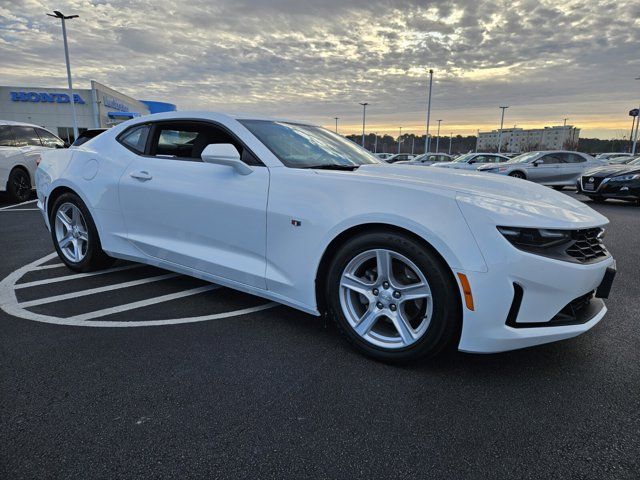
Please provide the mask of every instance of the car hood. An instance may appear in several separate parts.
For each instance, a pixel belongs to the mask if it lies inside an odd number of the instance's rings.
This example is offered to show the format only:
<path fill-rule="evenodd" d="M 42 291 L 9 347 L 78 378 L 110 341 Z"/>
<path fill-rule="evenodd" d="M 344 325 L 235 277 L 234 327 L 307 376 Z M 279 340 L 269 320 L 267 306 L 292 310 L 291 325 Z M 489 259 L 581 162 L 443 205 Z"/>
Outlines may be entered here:
<path fill-rule="evenodd" d="M 591 169 L 584 174 L 584 176 L 591 176 L 604 177 L 623 174 L 627 174 L 640 173 L 640 166 L 636 165 L 608 165 L 601 167 Z"/>
<path fill-rule="evenodd" d="M 470 170 L 441 169 L 399 164 L 401 165 L 364 165 L 351 173 L 361 177 L 368 177 L 372 179 L 383 180 L 387 183 L 410 188 L 423 188 L 430 191 L 445 192 L 458 200 L 461 196 L 470 199 L 474 198 L 487 200 L 481 202 L 499 216 L 501 211 L 506 216 L 513 217 L 508 211 L 517 211 L 522 213 L 521 218 L 527 217 L 526 223 L 537 222 L 537 226 L 549 228 L 567 228 L 567 222 L 574 224 L 578 228 L 609 223 L 607 219 L 585 204 L 564 194 L 535 183 L 506 176 L 486 174 Z"/>

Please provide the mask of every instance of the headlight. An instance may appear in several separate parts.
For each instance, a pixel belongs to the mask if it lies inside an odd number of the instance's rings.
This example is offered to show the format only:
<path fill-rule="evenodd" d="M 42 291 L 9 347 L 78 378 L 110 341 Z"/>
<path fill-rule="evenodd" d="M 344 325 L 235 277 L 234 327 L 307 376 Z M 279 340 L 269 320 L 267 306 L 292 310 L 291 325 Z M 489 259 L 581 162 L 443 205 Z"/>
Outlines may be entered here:
<path fill-rule="evenodd" d="M 503 227 L 499 225 L 497 228 L 506 239 L 516 247 L 523 250 L 532 251 L 554 247 L 568 242 L 572 239 L 571 232 L 566 230 L 539 229 L 533 228 Z"/>
<path fill-rule="evenodd" d="M 610 181 L 630 181 L 640 179 L 640 174 L 636 173 L 638 174 L 633 174 L 623 175 L 612 177 L 611 176 Z"/>

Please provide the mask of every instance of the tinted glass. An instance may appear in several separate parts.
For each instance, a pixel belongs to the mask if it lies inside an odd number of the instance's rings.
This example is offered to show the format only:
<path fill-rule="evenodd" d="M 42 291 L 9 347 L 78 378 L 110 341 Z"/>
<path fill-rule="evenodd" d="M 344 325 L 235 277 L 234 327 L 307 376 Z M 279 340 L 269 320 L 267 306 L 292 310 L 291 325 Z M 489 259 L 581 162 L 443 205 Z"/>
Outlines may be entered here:
<path fill-rule="evenodd" d="M 314 126 L 281 122 L 254 120 L 241 120 L 242 124 L 276 156 L 284 165 L 294 168 L 308 168 L 316 166 L 331 165 L 356 166 L 367 164 L 376 164 L 381 163 L 379 159 L 353 142 L 323 128 Z"/>
<path fill-rule="evenodd" d="M 43 146 L 49 148 L 64 148 L 64 142 L 56 136 L 49 132 L 43 129 L 36 129 L 36 131 L 39 136 Z"/>
<path fill-rule="evenodd" d="M 20 147 L 29 146 L 42 146 L 40 139 L 37 134 L 33 127 L 19 126 L 12 126 L 16 142 L 16 145 Z"/>
<path fill-rule="evenodd" d="M 586 162 L 585 158 L 577 154 L 573 153 L 567 153 L 569 154 L 565 154 L 567 163 L 579 163 Z"/>
<path fill-rule="evenodd" d="M 150 125 L 144 125 L 142 126 L 134 127 L 119 138 L 120 143 L 124 145 L 135 152 L 140 154 L 144 153 L 147 140 L 150 129 Z"/>
<path fill-rule="evenodd" d="M 0 146 L 15 146 L 15 143 L 11 128 L 10 126 L 0 126 Z"/>
<path fill-rule="evenodd" d="M 542 159 L 544 163 L 544 165 L 557 164 L 564 163 L 563 155 L 559 153 L 554 153 L 552 154 L 548 154 L 541 157 L 541 161 Z"/>

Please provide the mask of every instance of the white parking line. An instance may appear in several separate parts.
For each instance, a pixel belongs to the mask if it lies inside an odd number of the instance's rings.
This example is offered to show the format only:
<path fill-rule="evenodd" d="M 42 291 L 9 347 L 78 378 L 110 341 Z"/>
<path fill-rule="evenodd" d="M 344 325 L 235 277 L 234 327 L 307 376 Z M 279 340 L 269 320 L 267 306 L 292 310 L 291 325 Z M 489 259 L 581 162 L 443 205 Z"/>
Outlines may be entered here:
<path fill-rule="evenodd" d="M 44 265 L 33 268 L 33 270 L 42 270 L 46 269 L 57 268 L 67 266 L 63 263 L 58 263 L 54 264 Z"/>
<path fill-rule="evenodd" d="M 174 273 L 170 273 L 168 274 L 136 280 L 94 288 L 79 291 L 75 292 L 38 299 L 19 303 L 18 306 L 22 308 L 28 308 L 33 306 L 45 304 L 75 298 L 82 296 L 90 295 L 124 288 L 136 286 L 164 280 L 180 276 L 180 274 Z"/>
<path fill-rule="evenodd" d="M 0 207 L 0 211 L 2 211 L 12 209 L 19 206 L 35 202 L 37 202 L 37 199 L 33 199 L 35 200 L 31 200 L 23 202 L 18 204 L 5 206 L 6 207 Z"/>
<path fill-rule="evenodd" d="M 143 300 L 90 312 L 66 318 L 67 321 L 75 322 L 79 322 L 118 313 L 176 299 L 185 297 L 220 288 L 220 286 L 213 284 L 203 286 L 170 294 L 164 295 Z"/>
<path fill-rule="evenodd" d="M 17 289 L 27 288 L 35 286 L 71 280 L 93 276 L 122 271 L 141 267 L 141 264 L 132 264 L 99 271 L 75 274 L 30 282 L 24 283 L 16 284 L 14 288 Z"/>
<path fill-rule="evenodd" d="M 33 211 L 39 211 L 39 209 L 23 208 L 25 209 L 10 209 L 2 210 L 6 213 L 7 212 L 14 212 Z"/>

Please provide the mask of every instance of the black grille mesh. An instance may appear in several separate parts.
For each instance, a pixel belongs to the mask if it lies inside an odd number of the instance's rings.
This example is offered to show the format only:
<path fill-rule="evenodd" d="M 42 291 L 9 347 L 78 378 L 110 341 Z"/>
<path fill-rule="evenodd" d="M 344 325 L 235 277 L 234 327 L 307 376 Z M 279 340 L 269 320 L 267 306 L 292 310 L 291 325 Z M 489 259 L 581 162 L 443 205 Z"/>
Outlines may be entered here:
<path fill-rule="evenodd" d="M 603 230 L 600 228 L 578 230 L 573 232 L 573 238 L 574 242 L 566 249 L 566 253 L 572 257 L 583 263 L 588 263 L 608 255 L 608 253 L 601 239 Z"/>

